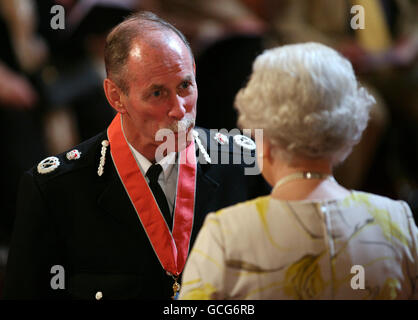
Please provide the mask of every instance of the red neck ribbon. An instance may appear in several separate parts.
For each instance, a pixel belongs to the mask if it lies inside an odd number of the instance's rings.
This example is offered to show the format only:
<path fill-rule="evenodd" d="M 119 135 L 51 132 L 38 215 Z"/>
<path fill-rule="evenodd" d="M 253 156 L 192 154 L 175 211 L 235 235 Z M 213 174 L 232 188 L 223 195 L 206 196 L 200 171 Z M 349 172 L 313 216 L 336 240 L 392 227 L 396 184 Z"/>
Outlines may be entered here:
<path fill-rule="evenodd" d="M 163 268 L 174 276 L 178 276 L 183 270 L 188 254 L 193 223 L 196 179 L 196 164 L 195 147 L 193 141 L 185 150 L 181 151 L 178 176 L 173 229 L 171 233 L 148 185 L 130 149 L 123 133 L 120 114 L 118 113 L 108 128 L 107 132 L 110 144 L 111 155 L 119 176 L 131 201 L 140 221 Z"/>

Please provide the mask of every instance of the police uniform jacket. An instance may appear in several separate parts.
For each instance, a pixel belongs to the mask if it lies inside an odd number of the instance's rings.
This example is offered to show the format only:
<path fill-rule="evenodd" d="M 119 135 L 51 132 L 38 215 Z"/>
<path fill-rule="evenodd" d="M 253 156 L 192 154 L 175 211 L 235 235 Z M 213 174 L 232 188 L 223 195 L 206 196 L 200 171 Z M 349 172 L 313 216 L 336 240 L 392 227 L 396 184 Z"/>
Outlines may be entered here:
<path fill-rule="evenodd" d="M 4 297 L 10 299 L 72 298 L 77 299 L 166 299 L 172 296 L 173 279 L 166 274 L 155 253 L 121 182 L 110 155 L 110 145 L 107 149 L 103 175 L 97 175 L 103 141 L 108 135 L 104 132 L 75 147 L 82 154 L 78 160 L 68 160 L 65 153 L 58 155 L 60 166 L 53 171 L 45 174 L 40 174 L 35 166 L 23 175 L 18 200 L 18 212 L 9 254 L 4 292 Z M 219 146 L 208 130 L 198 129 L 203 132 L 200 136 L 202 143 L 212 158 L 212 164 L 200 160 L 204 158 L 196 145 L 198 163 L 197 168 L 194 218 L 190 244 L 190 249 L 206 214 L 227 206 L 268 193 L 269 187 L 260 175 L 244 175 L 244 167 L 250 162 L 254 165 L 255 153 L 237 147 L 229 135 L 229 145 L 225 145 L 216 152 L 211 152 L 211 145 Z M 217 156 L 219 164 L 214 163 Z"/>

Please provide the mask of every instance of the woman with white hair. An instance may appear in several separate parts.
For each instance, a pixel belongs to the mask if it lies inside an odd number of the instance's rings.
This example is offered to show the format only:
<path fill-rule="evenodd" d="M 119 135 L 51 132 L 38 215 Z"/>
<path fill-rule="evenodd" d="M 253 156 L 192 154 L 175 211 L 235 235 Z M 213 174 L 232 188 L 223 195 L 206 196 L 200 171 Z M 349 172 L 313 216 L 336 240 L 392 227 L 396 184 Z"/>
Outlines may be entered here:
<path fill-rule="evenodd" d="M 418 260 L 417 253 L 418 231 L 409 207 L 404 201 L 396 201 L 373 194 L 345 189 L 332 176 L 332 168 L 345 159 L 359 139 L 367 124 L 369 111 L 375 99 L 358 84 L 350 62 L 332 49 L 316 42 L 284 46 L 268 50 L 256 58 L 249 83 L 237 95 L 235 103 L 239 113 L 239 123 L 242 128 L 263 129 L 263 138 L 257 140 L 257 158 L 264 177 L 273 187 L 271 194 L 209 214 L 198 236 L 185 268 L 180 299 L 405 299 L 418 297 Z"/>

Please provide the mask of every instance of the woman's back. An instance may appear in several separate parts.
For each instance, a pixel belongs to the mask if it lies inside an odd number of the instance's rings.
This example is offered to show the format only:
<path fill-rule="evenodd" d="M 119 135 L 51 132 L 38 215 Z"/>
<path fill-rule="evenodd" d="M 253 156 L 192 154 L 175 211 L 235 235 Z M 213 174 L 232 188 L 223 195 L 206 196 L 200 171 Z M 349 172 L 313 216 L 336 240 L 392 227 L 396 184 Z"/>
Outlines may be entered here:
<path fill-rule="evenodd" d="M 181 297 L 185 299 L 197 298 L 244 299 L 405 299 L 418 295 L 416 285 L 418 271 L 417 250 L 417 238 L 418 232 L 409 208 L 405 203 L 362 192 L 354 191 L 344 199 L 328 201 L 283 201 L 267 196 L 230 207 L 209 216 L 196 242 L 187 264 Z"/>

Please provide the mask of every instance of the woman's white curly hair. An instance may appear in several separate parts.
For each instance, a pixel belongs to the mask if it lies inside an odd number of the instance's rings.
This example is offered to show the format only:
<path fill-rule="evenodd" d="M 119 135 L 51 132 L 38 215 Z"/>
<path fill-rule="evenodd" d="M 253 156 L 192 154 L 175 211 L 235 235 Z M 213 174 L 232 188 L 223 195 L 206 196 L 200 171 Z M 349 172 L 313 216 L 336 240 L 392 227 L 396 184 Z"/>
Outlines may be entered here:
<path fill-rule="evenodd" d="M 287 45 L 267 50 L 257 57 L 253 65 L 253 72 L 247 85 L 236 95 L 235 106 L 239 113 L 238 122 L 241 128 L 256 129 L 264 129 L 264 134 L 273 145 L 278 147 L 282 154 L 289 161 L 295 156 L 307 158 L 329 158 L 333 164 L 343 161 L 350 152 L 353 146 L 359 141 L 368 121 L 370 108 L 375 102 L 374 98 L 363 88 L 357 82 L 351 63 L 336 51 L 324 45 L 317 43 L 303 43 L 301 44 Z"/>

